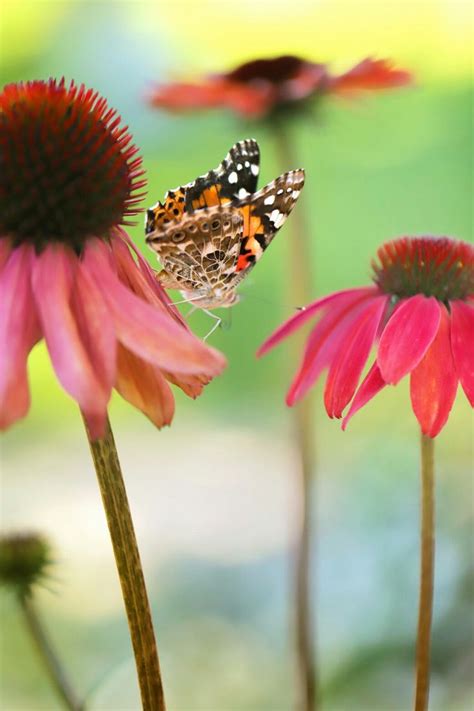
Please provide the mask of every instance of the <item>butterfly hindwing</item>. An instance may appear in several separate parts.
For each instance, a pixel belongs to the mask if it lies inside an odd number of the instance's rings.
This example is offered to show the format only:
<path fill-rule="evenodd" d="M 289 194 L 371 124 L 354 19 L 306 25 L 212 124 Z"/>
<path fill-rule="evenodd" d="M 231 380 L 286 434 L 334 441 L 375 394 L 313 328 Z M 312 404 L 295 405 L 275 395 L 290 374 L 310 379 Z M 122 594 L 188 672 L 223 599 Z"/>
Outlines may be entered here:
<path fill-rule="evenodd" d="M 243 217 L 239 210 L 223 205 L 219 205 L 209 208 L 204 208 L 189 216 L 185 215 L 177 225 L 168 227 L 165 233 L 153 234 L 147 238 L 148 244 L 158 253 L 161 264 L 166 273 L 160 277 L 164 285 L 174 283 L 174 288 L 190 291 L 206 290 L 225 287 L 231 283 L 234 275 L 242 241 Z"/>

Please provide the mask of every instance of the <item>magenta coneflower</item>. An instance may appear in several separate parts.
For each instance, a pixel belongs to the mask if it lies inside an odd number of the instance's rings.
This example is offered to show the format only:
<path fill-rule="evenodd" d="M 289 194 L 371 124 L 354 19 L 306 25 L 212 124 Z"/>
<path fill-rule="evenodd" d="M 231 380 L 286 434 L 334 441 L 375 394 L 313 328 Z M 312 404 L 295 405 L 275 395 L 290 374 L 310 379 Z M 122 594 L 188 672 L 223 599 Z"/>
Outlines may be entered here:
<path fill-rule="evenodd" d="M 409 373 L 412 407 L 421 429 L 421 528 L 420 581 L 416 665 L 415 711 L 427 711 L 429 694 L 431 626 L 433 613 L 435 512 L 434 493 L 434 439 L 446 423 L 460 382 L 470 403 L 474 407 L 474 246 L 445 237 L 403 237 L 383 244 L 372 265 L 374 286 L 337 292 L 316 301 L 284 323 L 260 348 L 259 355 L 264 354 L 311 319 L 318 318 L 307 340 L 302 362 L 287 395 L 287 403 L 291 406 L 306 394 L 324 369 L 329 369 L 324 396 L 325 406 L 330 417 L 342 417 L 345 407 L 350 406 L 343 422 L 344 429 L 350 418 L 388 384 L 396 384 Z M 358 384 L 372 348 L 378 342 L 377 355 L 362 383 Z"/>
<path fill-rule="evenodd" d="M 292 405 L 305 395 L 325 368 L 329 369 L 324 396 L 327 413 L 331 417 L 342 417 L 344 409 L 350 404 L 342 427 L 387 384 L 395 385 L 408 373 L 411 378 L 410 387 L 412 407 L 424 435 L 435 437 L 446 423 L 460 382 L 469 401 L 474 406 L 474 246 L 445 237 L 403 237 L 384 244 L 378 251 L 378 261 L 373 262 L 374 286 L 340 291 L 315 301 L 278 328 L 259 350 L 259 356 L 265 353 L 312 318 L 319 318 L 308 338 L 303 360 L 287 394 L 287 404 Z M 378 342 L 376 358 L 362 383 L 357 387 L 373 345 Z"/>
<path fill-rule="evenodd" d="M 293 108 L 316 97 L 331 94 L 353 94 L 400 86 L 411 82 L 411 76 L 407 71 L 395 68 L 388 60 L 367 58 L 343 74 L 331 74 L 326 64 L 314 63 L 292 55 L 263 58 L 247 62 L 228 72 L 208 76 L 193 82 L 180 82 L 158 85 L 150 92 L 149 99 L 151 105 L 173 111 L 178 111 L 220 107 L 227 108 L 244 117 L 263 118 L 280 108 Z"/>
<path fill-rule="evenodd" d="M 145 183 L 141 162 L 126 127 L 121 126 L 120 118 L 95 91 L 52 79 L 7 85 L 0 95 L 0 340 L 3 363 L 0 372 L 0 427 L 4 429 L 28 413 L 30 399 L 27 375 L 27 357 L 33 346 L 44 337 L 57 376 L 64 389 L 79 403 L 93 439 L 104 435 L 107 406 L 113 387 L 160 426 L 171 421 L 175 401 L 166 380 L 176 383 L 191 395 L 198 395 L 202 385 L 224 368 L 224 358 L 190 333 L 143 259 L 137 254 L 121 225 L 130 224 L 127 218 L 138 213 Z"/>

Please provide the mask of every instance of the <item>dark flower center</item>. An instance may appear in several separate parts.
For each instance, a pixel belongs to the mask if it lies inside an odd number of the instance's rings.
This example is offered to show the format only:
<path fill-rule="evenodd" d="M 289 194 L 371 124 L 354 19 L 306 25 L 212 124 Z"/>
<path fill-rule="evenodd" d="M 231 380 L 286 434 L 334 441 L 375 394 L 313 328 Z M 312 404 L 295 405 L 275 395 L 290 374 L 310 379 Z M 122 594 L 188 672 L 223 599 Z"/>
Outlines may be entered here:
<path fill-rule="evenodd" d="M 126 224 L 125 217 L 138 211 L 136 206 L 141 197 L 134 192 L 145 184 L 141 164 L 126 128 L 120 127 L 120 118 L 95 91 L 51 80 L 47 82 L 38 81 L 8 85 L 0 95 L 0 235 L 10 237 L 16 243 L 30 241 L 40 250 L 49 241 L 67 242 L 76 250 L 81 249 L 86 239 L 91 236 L 106 237 L 111 228 L 118 224 Z"/>
<path fill-rule="evenodd" d="M 233 81 L 245 83 L 262 80 L 277 84 L 284 82 L 295 77 L 306 64 L 303 60 L 295 56 L 289 55 L 268 59 L 261 59 L 245 63 L 226 75 L 227 78 Z"/>
<path fill-rule="evenodd" d="M 423 294 L 428 297 L 432 296 L 447 304 L 450 300 L 463 299 L 474 296 L 474 246 L 464 242 L 445 237 L 404 237 L 385 243 L 377 252 L 378 261 L 374 260 L 372 266 L 374 273 L 373 279 L 382 291 L 399 298 L 403 298 L 419 294 Z"/>

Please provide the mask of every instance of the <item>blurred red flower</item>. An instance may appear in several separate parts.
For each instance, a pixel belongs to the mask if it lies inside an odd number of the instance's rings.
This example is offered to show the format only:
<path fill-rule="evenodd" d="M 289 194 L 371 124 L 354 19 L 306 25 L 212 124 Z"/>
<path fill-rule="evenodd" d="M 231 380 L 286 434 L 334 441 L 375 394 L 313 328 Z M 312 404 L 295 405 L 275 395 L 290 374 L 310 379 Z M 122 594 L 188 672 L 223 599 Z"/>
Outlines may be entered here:
<path fill-rule="evenodd" d="M 104 434 L 107 406 L 113 386 L 159 427 L 172 421 L 174 400 L 167 381 L 175 383 L 191 396 L 196 396 L 210 379 L 225 367 L 223 355 L 201 343 L 187 328 L 144 260 L 137 252 L 120 224 L 127 224 L 125 217 L 138 213 L 139 191 L 145 184 L 141 162 L 127 129 L 102 97 L 91 90 L 51 80 L 7 85 L 0 95 L 2 169 L 0 179 L 0 426 L 3 430 L 27 414 L 30 402 L 26 360 L 33 346 L 44 337 L 59 382 L 79 404 L 94 439 Z"/>
<path fill-rule="evenodd" d="M 259 59 L 245 63 L 230 72 L 208 76 L 195 82 L 180 82 L 158 85 L 151 91 L 148 98 L 151 105 L 173 111 L 191 110 L 218 107 L 225 107 L 245 117 L 262 118 L 277 109 L 294 107 L 315 97 L 330 94 L 352 94 L 400 86 L 410 83 L 412 77 L 408 71 L 394 68 L 389 60 L 367 58 L 345 73 L 338 75 L 330 74 L 327 65 L 306 61 L 296 56 L 288 55 L 269 59 Z"/>
<path fill-rule="evenodd" d="M 474 247 L 467 243 L 444 237 L 403 237 L 384 244 L 378 251 L 378 262 L 372 262 L 375 285 L 337 292 L 316 301 L 281 325 L 260 348 L 258 354 L 263 355 L 313 317 L 319 317 L 308 338 L 302 362 L 287 394 L 287 404 L 291 406 L 305 395 L 325 368 L 329 368 L 324 395 L 325 406 L 329 417 L 342 417 L 343 410 L 351 403 L 343 422 L 344 429 L 353 415 L 372 399 L 387 384 L 396 384 L 409 373 L 412 408 L 424 434 L 434 438 L 445 424 L 454 401 L 459 380 L 470 403 L 474 407 Z M 378 345 L 376 359 L 358 388 L 359 380 L 372 348 L 377 341 Z"/>

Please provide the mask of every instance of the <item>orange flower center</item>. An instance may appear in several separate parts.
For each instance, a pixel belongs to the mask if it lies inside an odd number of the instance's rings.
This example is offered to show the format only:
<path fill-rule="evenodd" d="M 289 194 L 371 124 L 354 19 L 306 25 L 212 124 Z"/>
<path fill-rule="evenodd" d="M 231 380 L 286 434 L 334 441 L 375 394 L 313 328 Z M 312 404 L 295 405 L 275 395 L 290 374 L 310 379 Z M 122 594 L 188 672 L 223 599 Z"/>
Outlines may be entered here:
<path fill-rule="evenodd" d="M 398 298 L 404 298 L 418 294 L 423 294 L 428 297 L 432 296 L 447 304 L 450 300 L 463 299 L 474 296 L 474 246 L 464 242 L 445 237 L 403 237 L 384 244 L 377 252 L 378 261 L 374 260 L 372 266 L 374 273 L 373 279 L 382 291 Z"/>

